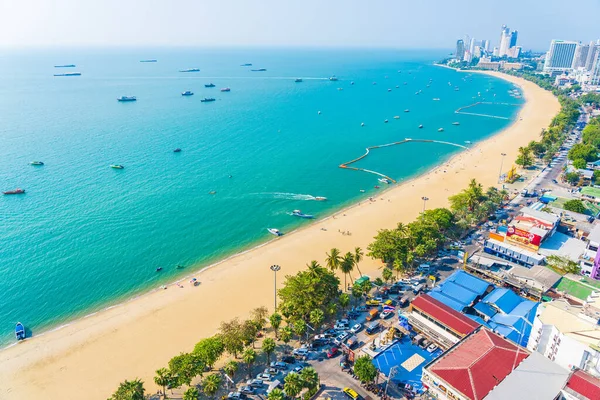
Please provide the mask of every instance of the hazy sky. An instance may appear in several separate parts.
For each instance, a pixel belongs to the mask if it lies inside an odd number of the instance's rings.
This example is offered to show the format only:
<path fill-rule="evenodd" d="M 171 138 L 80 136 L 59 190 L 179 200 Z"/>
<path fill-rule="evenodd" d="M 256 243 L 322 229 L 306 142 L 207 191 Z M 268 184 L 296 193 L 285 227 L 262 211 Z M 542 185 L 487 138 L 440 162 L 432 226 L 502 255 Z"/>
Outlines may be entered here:
<path fill-rule="evenodd" d="M 0 0 L 0 47 L 49 46 L 122 46 L 126 45 L 163 46 L 343 46 L 360 47 L 371 46 L 405 48 L 452 48 L 456 39 L 466 35 L 490 39 L 493 45 L 497 45 L 501 24 L 519 31 L 519 44 L 526 49 L 545 50 L 552 38 L 589 41 L 600 37 L 600 24 L 596 18 L 600 13 L 600 0 L 581 0 L 571 3 L 559 0 L 275 0 Z"/>

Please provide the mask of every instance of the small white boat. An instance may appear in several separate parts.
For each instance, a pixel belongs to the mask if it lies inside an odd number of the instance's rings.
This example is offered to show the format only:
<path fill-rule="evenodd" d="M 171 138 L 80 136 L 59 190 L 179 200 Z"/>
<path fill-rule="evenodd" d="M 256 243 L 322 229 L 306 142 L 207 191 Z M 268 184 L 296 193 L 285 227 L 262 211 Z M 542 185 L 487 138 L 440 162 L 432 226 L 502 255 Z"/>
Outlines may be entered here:
<path fill-rule="evenodd" d="M 438 131 L 438 132 L 442 132 L 445 130 L 443 128 L 439 128 Z"/>
<path fill-rule="evenodd" d="M 282 234 L 278 229 L 274 228 L 267 228 L 268 232 L 272 234 L 273 235 L 277 236 L 281 236 Z"/>
<path fill-rule="evenodd" d="M 385 118 L 384 123 L 388 123 L 388 119 L 386 119 Z"/>
<path fill-rule="evenodd" d="M 440 101 L 440 98 L 433 98 L 433 101 Z"/>
<path fill-rule="evenodd" d="M 330 77 L 329 80 L 332 81 L 338 81 L 338 78 L 334 75 Z"/>
<path fill-rule="evenodd" d="M 423 128 L 423 127 L 422 123 L 420 126 L 419 124 L 419 129 Z"/>
<path fill-rule="evenodd" d="M 453 122 L 452 125 L 453 125 L 457 126 L 461 124 L 458 122 Z"/>
<path fill-rule="evenodd" d="M 364 121 L 362 124 L 361 122 L 361 126 L 364 127 L 365 125 Z"/>
<path fill-rule="evenodd" d="M 293 216 L 300 217 L 300 218 L 311 219 L 315 217 L 312 215 L 302 213 L 302 211 L 300 210 L 292 210 L 294 211 L 290 214 Z"/>
<path fill-rule="evenodd" d="M 390 181 L 388 179 L 384 178 L 379 178 L 378 181 L 382 183 L 389 184 L 390 184 Z"/>
<path fill-rule="evenodd" d="M 394 116 L 394 119 L 400 119 L 400 116 Z"/>
<path fill-rule="evenodd" d="M 471 144 L 471 141 L 464 141 L 465 144 Z"/>
<path fill-rule="evenodd" d="M 318 201 L 325 201 L 328 199 L 325 197 L 319 196 L 315 196 L 315 200 Z"/>

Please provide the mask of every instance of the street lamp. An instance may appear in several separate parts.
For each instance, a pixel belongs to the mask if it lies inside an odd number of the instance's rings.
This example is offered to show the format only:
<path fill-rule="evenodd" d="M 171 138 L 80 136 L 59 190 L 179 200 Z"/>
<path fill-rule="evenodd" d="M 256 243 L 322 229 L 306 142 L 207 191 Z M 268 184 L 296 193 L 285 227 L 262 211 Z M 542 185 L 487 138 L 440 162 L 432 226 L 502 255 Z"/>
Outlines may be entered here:
<path fill-rule="evenodd" d="M 423 209 L 423 213 L 425 212 L 426 204 L 426 203 L 429 199 L 428 197 L 424 196 L 421 198 L 424 202 Z"/>
<path fill-rule="evenodd" d="M 282 268 L 278 265 L 273 265 L 269 268 L 274 272 L 274 312 L 276 311 L 277 307 L 277 278 L 276 280 L 277 272 Z"/>
<path fill-rule="evenodd" d="M 501 153 L 501 158 L 500 169 L 498 179 L 498 183 L 502 182 L 501 181 L 502 170 L 504 157 L 506 156 L 506 153 Z"/>

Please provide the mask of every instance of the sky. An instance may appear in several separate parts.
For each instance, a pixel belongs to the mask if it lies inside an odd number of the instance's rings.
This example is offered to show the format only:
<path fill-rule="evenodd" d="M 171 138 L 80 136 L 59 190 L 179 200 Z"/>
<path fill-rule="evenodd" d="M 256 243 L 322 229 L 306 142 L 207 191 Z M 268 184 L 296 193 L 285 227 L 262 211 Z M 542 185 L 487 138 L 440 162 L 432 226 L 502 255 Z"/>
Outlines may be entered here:
<path fill-rule="evenodd" d="M 600 0 L 578 0 L 575 8 L 563 0 L 411 0 L 121 0 L 0 0 L 0 47 L 134 46 L 258 47 L 371 47 L 452 49 L 457 39 L 467 35 L 480 39 L 489 39 L 497 47 L 503 23 L 519 31 L 518 42 L 525 50 L 547 50 L 551 39 L 591 41 L 600 38 L 600 24 L 589 19 L 593 15 L 600 16 Z"/>

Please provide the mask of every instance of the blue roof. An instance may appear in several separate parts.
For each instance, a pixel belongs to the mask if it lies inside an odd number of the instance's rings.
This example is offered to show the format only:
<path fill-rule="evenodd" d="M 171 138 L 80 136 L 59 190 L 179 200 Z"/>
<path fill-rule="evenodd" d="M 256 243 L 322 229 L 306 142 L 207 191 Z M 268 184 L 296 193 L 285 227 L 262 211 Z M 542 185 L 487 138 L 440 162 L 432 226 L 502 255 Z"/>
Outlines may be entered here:
<path fill-rule="evenodd" d="M 521 304 L 515 308 L 515 312 L 509 315 L 497 314 L 493 317 L 489 324 L 495 332 L 522 346 L 526 345 L 530 336 L 531 328 L 530 324 L 535 316 L 535 310 L 537 309 L 538 303 L 527 300 L 523 299 Z"/>
<path fill-rule="evenodd" d="M 519 296 L 511 290 L 506 288 L 496 288 L 482 300 L 484 303 L 493 305 L 504 313 L 508 314 L 524 300 L 524 299 Z"/>
<path fill-rule="evenodd" d="M 456 300 L 461 303 L 468 305 L 472 304 L 475 299 L 477 298 L 478 294 L 474 292 L 469 289 L 450 281 L 438 286 L 437 290 L 441 292 L 445 295 Z"/>
<path fill-rule="evenodd" d="M 532 313 L 531 311 L 537 309 L 538 303 L 528 300 L 524 300 L 511 311 L 511 314 L 525 317 L 532 322 L 535 316 L 535 312 Z"/>
<path fill-rule="evenodd" d="M 469 290 L 478 294 L 479 295 L 483 295 L 487 289 L 491 284 L 481 279 L 467 273 L 461 270 L 457 270 L 444 281 L 445 282 L 438 287 L 442 287 L 447 282 L 453 282 L 458 285 L 462 286 L 465 289 Z"/>
<path fill-rule="evenodd" d="M 477 311 L 486 316 L 489 318 L 493 317 L 497 312 L 494 308 L 487 304 L 482 302 L 478 302 L 473 308 Z"/>
<path fill-rule="evenodd" d="M 433 290 L 428 293 L 428 295 L 441 302 L 447 306 L 457 311 L 462 312 L 467 305 L 447 296 L 439 291 Z"/>
<path fill-rule="evenodd" d="M 474 315 L 466 314 L 464 314 L 468 317 L 478 323 L 486 327 L 490 328 L 490 326 L 480 317 Z"/>

